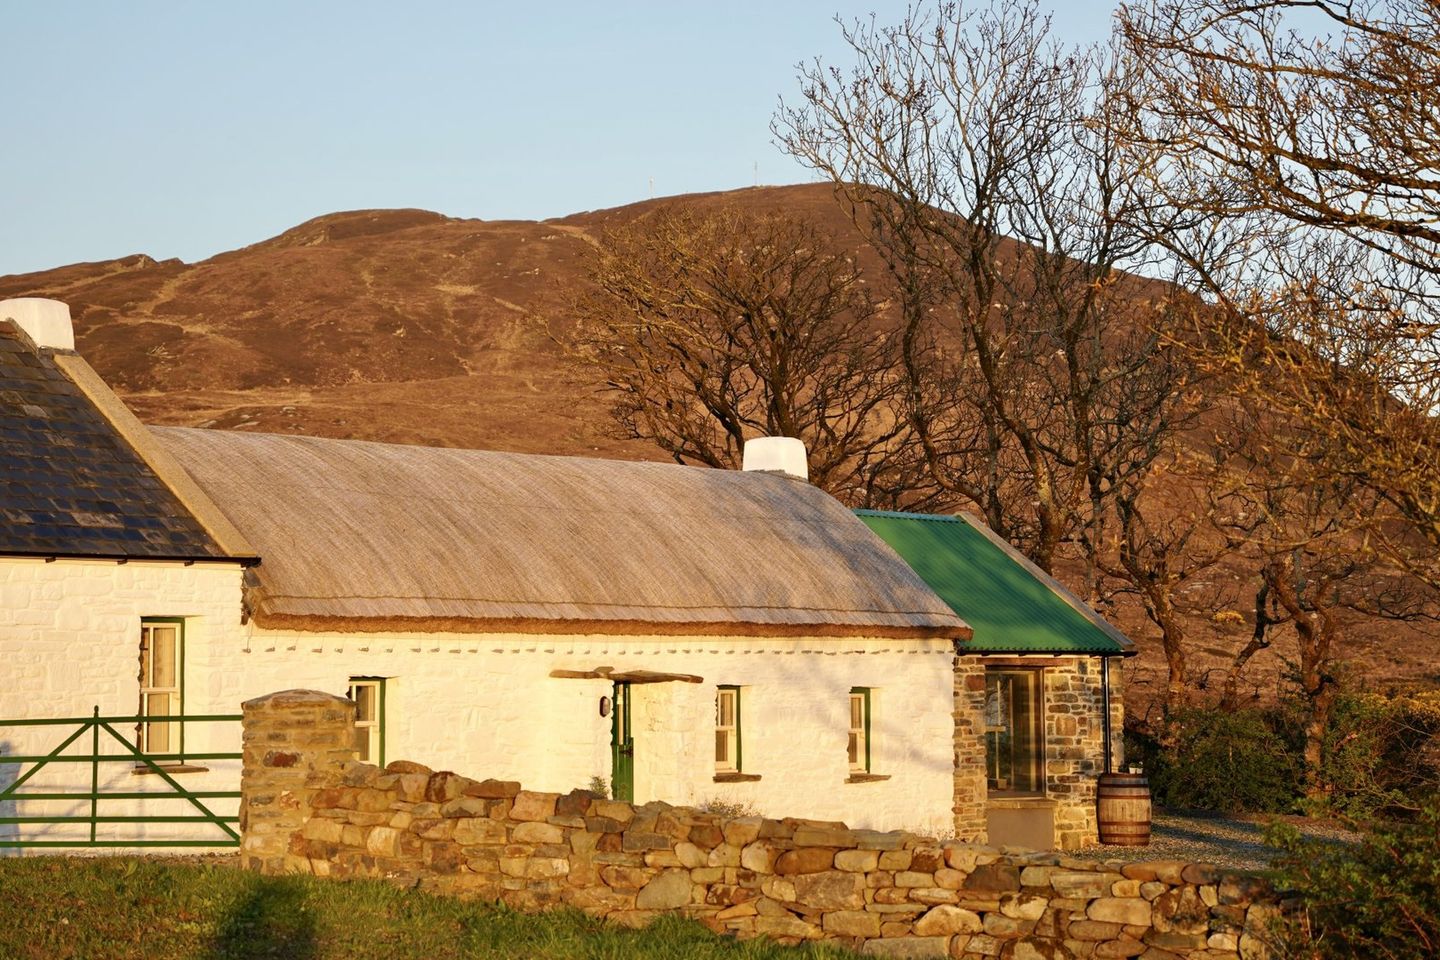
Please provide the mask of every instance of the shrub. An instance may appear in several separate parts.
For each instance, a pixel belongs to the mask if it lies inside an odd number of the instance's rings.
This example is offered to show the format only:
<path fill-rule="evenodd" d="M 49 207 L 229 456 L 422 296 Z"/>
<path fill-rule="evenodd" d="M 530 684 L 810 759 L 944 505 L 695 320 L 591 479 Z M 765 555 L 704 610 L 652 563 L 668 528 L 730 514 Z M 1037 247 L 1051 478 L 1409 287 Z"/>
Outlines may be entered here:
<path fill-rule="evenodd" d="M 1302 837 L 1294 827 L 1282 824 L 1272 827 L 1266 839 L 1282 851 L 1272 865 L 1278 869 L 1281 883 L 1294 891 L 1304 913 L 1280 933 L 1293 955 L 1328 960 L 1404 960 L 1440 956 L 1440 799 L 1430 797 L 1413 823 L 1379 823 L 1355 846 Z"/>
<path fill-rule="evenodd" d="M 763 816 L 751 801 L 740 801 L 717 798 L 704 798 L 698 805 L 698 809 L 703 812 L 715 814 L 728 819 L 746 817 Z"/>
<path fill-rule="evenodd" d="M 1298 797 L 1299 777 L 1295 755 L 1289 744 L 1276 732 L 1268 715 L 1256 710 L 1193 709 L 1170 718 L 1156 740 L 1146 767 L 1155 799 L 1164 806 L 1203 809 L 1226 813 L 1253 812 L 1283 812 L 1292 809 Z"/>
<path fill-rule="evenodd" d="M 1440 693 L 1425 693 L 1408 696 L 1387 697 L 1376 694 L 1347 694 L 1337 700 L 1323 745 L 1323 761 L 1320 778 L 1327 792 L 1320 806 L 1307 812 L 1336 814 L 1353 819 L 1415 813 L 1424 798 L 1436 794 L 1440 782 Z"/>

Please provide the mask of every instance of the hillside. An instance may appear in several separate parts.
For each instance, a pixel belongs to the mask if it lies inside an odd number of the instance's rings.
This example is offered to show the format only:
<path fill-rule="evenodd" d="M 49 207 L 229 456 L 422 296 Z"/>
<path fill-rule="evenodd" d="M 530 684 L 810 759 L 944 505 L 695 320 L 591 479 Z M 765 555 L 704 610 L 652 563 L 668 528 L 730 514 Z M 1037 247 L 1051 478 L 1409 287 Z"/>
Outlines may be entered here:
<path fill-rule="evenodd" d="M 587 246 L 605 228 L 637 217 L 664 200 L 539 222 L 466 220 L 420 210 L 369 210 L 333 214 L 308 221 L 276 237 L 193 264 L 139 255 L 0 278 L 0 297 L 43 296 L 67 301 L 75 319 L 78 349 L 147 422 L 424 444 L 635 459 L 659 459 L 665 455 L 646 444 L 614 438 L 599 391 L 566 369 L 540 320 L 564 325 L 566 299 L 582 282 Z M 1427 632 L 1405 625 L 1365 628 L 1350 653 L 1380 685 L 1440 680 L 1440 652 Z M 815 184 L 680 197 L 699 209 L 729 205 L 804 214 L 849 243 L 864 267 L 879 269 L 825 185 Z M 1125 668 L 1134 709 L 1146 709 L 1162 662 L 1139 608 L 1124 608 L 1117 617 L 1147 652 Z M 1250 633 L 1245 623 L 1195 619 L 1198 672 L 1217 667 Z M 1194 589 L 1219 596 L 1254 594 L 1237 572 L 1221 570 Z M 1258 686 L 1271 687 L 1283 668 L 1284 644 L 1274 653 L 1257 659 L 1249 673 Z"/>

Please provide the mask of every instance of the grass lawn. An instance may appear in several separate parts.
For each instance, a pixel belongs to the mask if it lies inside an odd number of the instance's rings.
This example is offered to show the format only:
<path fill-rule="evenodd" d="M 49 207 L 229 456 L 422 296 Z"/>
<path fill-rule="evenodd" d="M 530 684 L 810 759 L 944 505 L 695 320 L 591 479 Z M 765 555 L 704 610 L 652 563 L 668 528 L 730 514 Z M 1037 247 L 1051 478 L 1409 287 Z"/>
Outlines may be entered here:
<path fill-rule="evenodd" d="M 504 908 L 433 896 L 369 881 L 338 882 L 304 877 L 263 877 L 227 866 L 109 858 L 0 858 L 0 958 L 7 960 L 240 960 L 385 960 L 471 958 L 614 958 L 696 958 L 700 960 L 840 960 L 853 955 L 824 944 L 792 949 L 761 940 L 736 942 L 715 936 L 697 923 L 667 916 L 641 932 L 618 928 L 571 910 L 526 916 Z"/>

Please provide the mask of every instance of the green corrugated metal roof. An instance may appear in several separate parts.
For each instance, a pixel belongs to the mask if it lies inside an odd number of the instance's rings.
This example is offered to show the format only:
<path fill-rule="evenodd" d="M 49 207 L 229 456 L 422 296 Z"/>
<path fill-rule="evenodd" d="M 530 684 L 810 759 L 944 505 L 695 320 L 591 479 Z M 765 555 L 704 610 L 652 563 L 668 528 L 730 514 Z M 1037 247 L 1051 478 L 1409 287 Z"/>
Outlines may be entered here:
<path fill-rule="evenodd" d="M 963 649 L 981 653 L 1068 653 L 1121 654 L 1129 651 L 1114 628 L 1097 622 L 1098 615 L 1084 613 L 1058 592 L 1062 588 L 1037 569 L 1030 569 L 1017 552 L 964 517 L 859 510 L 856 514 L 912 567 L 921 578 L 974 630 L 974 637 Z"/>

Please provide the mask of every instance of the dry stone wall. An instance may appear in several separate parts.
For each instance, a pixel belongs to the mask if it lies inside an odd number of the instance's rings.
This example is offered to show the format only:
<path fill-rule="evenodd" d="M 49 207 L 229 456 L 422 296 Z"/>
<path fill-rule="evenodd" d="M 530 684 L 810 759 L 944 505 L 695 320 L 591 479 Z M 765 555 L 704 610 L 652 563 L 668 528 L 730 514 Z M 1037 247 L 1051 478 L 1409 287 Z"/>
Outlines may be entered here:
<path fill-rule="evenodd" d="M 438 892 L 502 901 L 524 911 L 569 905 L 625 924 L 640 925 L 663 912 L 681 912 L 724 934 L 793 942 L 828 938 L 875 956 L 981 958 L 1197 958 L 1223 960 L 1261 956 L 1257 934 L 1273 914 L 1267 891 L 1258 881 L 1222 875 L 1209 866 L 1184 862 L 1092 863 L 1054 854 L 1030 854 L 955 841 L 944 843 L 909 833 L 853 830 L 834 822 L 730 816 L 658 803 L 635 806 L 578 790 L 565 794 L 526 791 L 517 783 L 469 778 L 400 760 L 383 769 L 345 759 L 336 745 L 348 742 L 350 715 L 327 695 L 291 691 L 246 704 L 243 861 L 251 869 L 342 877 L 380 877 Z"/>

